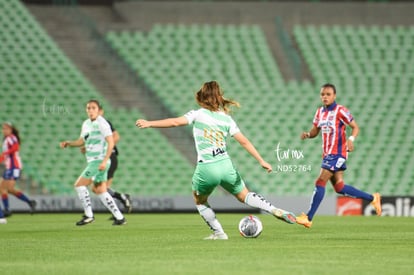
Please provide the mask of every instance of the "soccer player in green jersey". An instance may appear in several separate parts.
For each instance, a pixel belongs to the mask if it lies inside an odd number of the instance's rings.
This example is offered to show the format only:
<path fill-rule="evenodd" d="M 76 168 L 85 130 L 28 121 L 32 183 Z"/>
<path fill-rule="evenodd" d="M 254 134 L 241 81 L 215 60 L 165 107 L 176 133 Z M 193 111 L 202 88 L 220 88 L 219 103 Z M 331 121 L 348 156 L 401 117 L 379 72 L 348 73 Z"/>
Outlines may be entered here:
<path fill-rule="evenodd" d="M 253 207 L 261 209 L 288 223 L 292 224 L 296 222 L 295 214 L 275 207 L 260 195 L 249 191 L 238 172 L 234 167 L 226 148 L 226 139 L 228 135 L 233 136 L 247 152 L 251 154 L 267 172 L 272 172 L 272 166 L 264 160 L 254 146 L 241 132 L 229 113 L 229 106 L 240 106 L 237 102 L 224 98 L 222 90 L 216 81 L 205 82 L 196 95 L 196 100 L 201 108 L 197 110 L 193 110 L 180 117 L 151 121 L 140 119 L 136 120 L 136 125 L 141 128 L 164 128 L 182 126 L 192 124 L 195 143 L 198 156 L 197 166 L 192 179 L 192 185 L 193 195 L 198 211 L 209 227 L 213 230 L 213 234 L 204 239 L 219 240 L 225 240 L 229 238 L 224 231 L 213 210 L 208 203 L 208 197 L 219 184 L 241 202 Z"/>
<path fill-rule="evenodd" d="M 100 104 L 97 100 L 90 100 L 85 107 L 89 118 L 83 123 L 80 137 L 76 140 L 72 141 L 64 141 L 60 143 L 61 148 L 72 147 L 78 147 L 85 146 L 86 150 L 85 154 L 88 164 L 84 171 L 75 183 L 75 188 L 84 209 L 84 214 L 81 220 L 75 224 L 79 226 L 85 225 L 93 222 L 94 220 L 89 193 L 87 186 L 94 182 L 94 190 L 106 208 L 112 213 L 115 218 L 113 225 L 121 225 L 126 224 L 126 220 L 118 208 L 112 197 L 107 191 L 107 185 L 106 185 L 108 170 L 110 166 L 110 158 L 114 145 L 112 132 L 109 124 L 99 113 L 102 108 Z"/>
<path fill-rule="evenodd" d="M 114 141 L 114 145 L 112 153 L 110 159 L 110 166 L 108 170 L 107 179 L 106 186 L 107 184 L 107 190 L 110 195 L 115 199 L 119 200 L 123 205 L 126 212 L 130 213 L 132 210 L 132 204 L 130 199 L 130 195 L 125 193 L 120 193 L 114 189 L 113 190 L 112 184 L 115 173 L 118 167 L 118 157 L 119 151 L 117 147 L 117 144 L 120 139 L 120 136 L 117 130 L 113 126 L 109 120 L 105 118 L 109 125 L 111 129 Z M 85 154 L 86 150 L 85 145 L 80 148 L 81 153 Z M 99 113 L 100 116 L 104 116 L 104 111 L 102 108 Z M 110 220 L 115 220 L 115 217 L 111 216 Z M 95 191 L 93 187 L 92 191 Z"/>

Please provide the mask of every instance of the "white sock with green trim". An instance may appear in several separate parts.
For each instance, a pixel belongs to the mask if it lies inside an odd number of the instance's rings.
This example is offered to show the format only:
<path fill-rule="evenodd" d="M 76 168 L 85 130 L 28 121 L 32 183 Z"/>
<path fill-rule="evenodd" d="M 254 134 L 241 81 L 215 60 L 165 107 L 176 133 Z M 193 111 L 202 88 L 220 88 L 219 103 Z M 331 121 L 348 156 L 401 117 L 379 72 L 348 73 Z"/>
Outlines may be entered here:
<path fill-rule="evenodd" d="M 80 187 L 75 187 L 75 189 L 81 202 L 84 209 L 84 214 L 88 217 L 93 217 L 92 207 L 91 206 L 91 201 L 88 189 L 84 186 L 78 186 Z"/>
<path fill-rule="evenodd" d="M 246 195 L 244 203 L 252 207 L 261 209 L 270 213 L 273 210 L 277 208 L 274 206 L 263 197 L 260 195 L 253 192 L 250 192 Z"/>
<path fill-rule="evenodd" d="M 220 223 L 216 218 L 215 212 L 213 210 L 209 205 L 196 205 L 197 209 L 201 216 L 205 221 L 210 228 L 215 232 L 213 233 L 224 233 L 224 231 L 221 224 Z"/>
<path fill-rule="evenodd" d="M 120 220 L 124 218 L 123 214 L 122 214 L 111 195 L 107 192 L 103 192 L 105 193 L 98 194 L 98 196 L 104 205 L 113 215 L 117 220 Z"/>

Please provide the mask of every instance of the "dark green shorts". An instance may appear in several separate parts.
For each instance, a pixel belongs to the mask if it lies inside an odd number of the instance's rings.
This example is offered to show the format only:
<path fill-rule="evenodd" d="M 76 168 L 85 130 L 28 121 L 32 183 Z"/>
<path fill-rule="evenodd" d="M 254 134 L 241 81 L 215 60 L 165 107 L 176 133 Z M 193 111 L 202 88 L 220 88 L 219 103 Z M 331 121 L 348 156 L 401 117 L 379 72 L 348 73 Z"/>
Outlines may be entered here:
<path fill-rule="evenodd" d="M 196 192 L 199 195 L 208 195 L 212 193 L 215 188 L 220 184 L 225 190 L 234 195 L 238 194 L 244 189 L 245 185 L 238 171 L 234 168 L 233 164 L 230 159 L 225 159 L 216 162 L 206 163 L 198 163 L 192 179 L 192 190 Z"/>

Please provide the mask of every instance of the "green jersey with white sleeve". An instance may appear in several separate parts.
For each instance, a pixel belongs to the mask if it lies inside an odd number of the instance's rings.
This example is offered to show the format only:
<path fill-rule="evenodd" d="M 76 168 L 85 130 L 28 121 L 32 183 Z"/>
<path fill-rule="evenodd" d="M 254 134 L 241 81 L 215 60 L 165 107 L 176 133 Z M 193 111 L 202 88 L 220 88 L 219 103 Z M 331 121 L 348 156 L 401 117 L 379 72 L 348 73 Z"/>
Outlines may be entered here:
<path fill-rule="evenodd" d="M 106 120 L 102 116 L 98 116 L 94 121 L 88 119 L 84 121 L 82 126 L 81 135 L 85 143 L 85 147 L 86 151 L 85 155 L 88 163 L 94 161 L 99 160 L 103 160 L 106 154 L 107 148 L 107 143 L 105 138 L 112 135 L 112 132 L 110 126 Z"/>
<path fill-rule="evenodd" d="M 190 111 L 184 115 L 189 124 L 193 124 L 193 134 L 198 157 L 198 162 L 202 162 L 204 163 L 213 162 L 229 158 L 226 146 L 226 139 L 228 135 L 232 136 L 240 131 L 234 120 L 233 120 L 231 116 L 222 111 L 214 112 L 204 108 Z"/>

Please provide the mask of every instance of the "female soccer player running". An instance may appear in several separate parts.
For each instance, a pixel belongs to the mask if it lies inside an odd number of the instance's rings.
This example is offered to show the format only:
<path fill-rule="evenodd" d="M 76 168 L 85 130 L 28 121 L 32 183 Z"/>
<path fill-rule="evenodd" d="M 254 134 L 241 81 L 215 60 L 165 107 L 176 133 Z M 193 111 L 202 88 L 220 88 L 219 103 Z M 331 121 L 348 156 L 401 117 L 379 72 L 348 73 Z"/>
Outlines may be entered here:
<path fill-rule="evenodd" d="M 96 100 L 91 100 L 86 104 L 86 109 L 89 119 L 85 120 L 82 126 L 81 135 L 79 139 L 72 141 L 64 141 L 60 143 L 61 148 L 72 147 L 80 147 L 85 145 L 86 151 L 85 155 L 88 163 L 87 167 L 82 173 L 75 183 L 75 188 L 79 198 L 82 203 L 84 210 L 84 215 L 81 220 L 75 224 L 79 226 L 88 224 L 94 221 L 89 193 L 87 186 L 94 182 L 94 190 L 106 208 L 112 213 L 115 218 L 113 225 L 121 225 L 126 224 L 126 220 L 115 203 L 112 197 L 107 191 L 106 183 L 108 170 L 110 165 L 110 158 L 114 145 L 112 132 L 108 123 L 103 117 L 99 115 L 101 107 L 100 103 Z"/>
<path fill-rule="evenodd" d="M 218 83 L 215 80 L 210 82 L 206 82 L 196 94 L 196 100 L 201 108 L 197 110 L 190 111 L 181 117 L 152 121 L 140 119 L 136 121 L 136 125 L 141 128 L 161 128 L 182 126 L 190 124 L 193 124 L 193 134 L 198 156 L 197 166 L 192 179 L 192 186 L 193 194 L 196 205 L 198 211 L 209 227 L 213 230 L 213 234 L 204 239 L 217 240 L 215 239 L 225 240 L 229 238 L 224 231 L 213 210 L 207 202 L 209 196 L 218 185 L 220 185 L 240 201 L 252 207 L 259 208 L 272 214 L 277 218 L 289 223 L 295 223 L 296 219 L 293 213 L 277 208 L 267 201 L 261 196 L 248 190 L 238 172 L 234 167 L 227 152 L 226 145 L 226 137 L 229 135 L 233 136 L 259 163 L 268 172 L 272 171 L 271 165 L 264 160 L 252 144 L 240 131 L 232 117 L 228 114 L 230 106 L 240 106 L 237 102 L 224 98 Z"/>
<path fill-rule="evenodd" d="M 130 195 L 125 193 L 120 193 L 112 188 L 112 184 L 115 173 L 118 167 L 118 156 L 119 152 L 117 146 L 118 141 L 120 140 L 120 136 L 117 130 L 113 126 L 113 125 L 109 120 L 105 118 L 109 125 L 113 135 L 114 145 L 112 153 L 110 159 L 110 166 L 108 170 L 107 179 L 106 186 L 107 184 L 107 190 L 110 195 L 114 198 L 119 200 L 123 205 L 126 212 L 130 213 L 132 210 L 132 205 L 130 199 Z M 84 155 L 86 151 L 85 146 L 81 146 L 81 151 Z M 99 115 L 104 117 L 104 111 L 105 110 L 101 109 Z M 115 217 L 111 216 L 111 220 L 115 220 Z M 95 192 L 94 188 L 91 190 Z"/>
<path fill-rule="evenodd" d="M 2 154 L 0 156 L 0 163 L 4 161 L 6 170 L 4 172 L 2 181 L 0 185 L 2 196 L 2 200 L 4 208 L 4 216 L 10 216 L 11 214 L 9 207 L 8 193 L 12 194 L 29 205 L 31 214 L 35 209 L 36 205 L 36 201 L 30 199 L 24 194 L 20 190 L 15 189 L 15 185 L 16 181 L 20 176 L 22 167 L 22 164 L 19 153 L 20 141 L 19 131 L 13 124 L 9 122 L 4 122 L 2 128 L 4 137 Z"/>
<path fill-rule="evenodd" d="M 312 220 L 324 196 L 326 183 L 329 179 L 336 192 L 340 194 L 363 199 L 371 202 L 376 211 L 377 215 L 381 216 L 381 198 L 379 193 L 369 194 L 359 190 L 349 185 L 344 185 L 343 175 L 346 168 L 346 161 L 348 152 L 354 151 L 354 141 L 359 132 L 359 128 L 351 114 L 347 108 L 335 102 L 336 96 L 336 89 L 334 85 L 328 83 L 321 87 L 320 95 L 323 107 L 318 108 L 314 117 L 312 129 L 308 132 L 304 132 L 300 135 L 302 139 L 314 138 L 322 131 L 323 157 L 320 174 L 315 183 L 316 186 L 313 195 L 310 208 L 307 214 L 302 213 L 297 219 L 297 223 L 303 225 L 309 229 L 312 225 Z M 352 132 L 350 137 L 346 140 L 346 125 L 350 126 Z"/>

